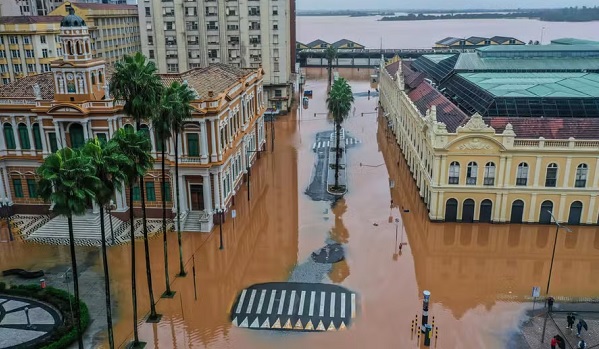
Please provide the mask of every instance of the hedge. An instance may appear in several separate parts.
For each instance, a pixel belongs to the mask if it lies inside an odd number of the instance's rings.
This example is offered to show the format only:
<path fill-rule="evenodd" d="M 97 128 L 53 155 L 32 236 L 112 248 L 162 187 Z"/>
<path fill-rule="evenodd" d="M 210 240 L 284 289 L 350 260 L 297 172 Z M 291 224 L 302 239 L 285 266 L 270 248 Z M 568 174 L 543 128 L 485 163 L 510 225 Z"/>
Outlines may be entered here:
<path fill-rule="evenodd" d="M 63 323 L 48 337 L 40 344 L 42 349 L 61 349 L 66 348 L 78 339 L 76 326 L 72 320 L 69 299 L 75 304 L 75 297 L 65 291 L 51 287 L 47 287 L 43 290 L 38 284 L 29 284 L 27 285 L 13 285 L 9 288 L 4 288 L 0 285 L 0 293 L 17 296 L 27 297 L 35 299 L 51 305 L 58 309 L 62 315 Z M 82 332 L 85 332 L 90 322 L 89 312 L 86 304 L 80 300 L 80 305 L 81 315 L 80 319 Z"/>

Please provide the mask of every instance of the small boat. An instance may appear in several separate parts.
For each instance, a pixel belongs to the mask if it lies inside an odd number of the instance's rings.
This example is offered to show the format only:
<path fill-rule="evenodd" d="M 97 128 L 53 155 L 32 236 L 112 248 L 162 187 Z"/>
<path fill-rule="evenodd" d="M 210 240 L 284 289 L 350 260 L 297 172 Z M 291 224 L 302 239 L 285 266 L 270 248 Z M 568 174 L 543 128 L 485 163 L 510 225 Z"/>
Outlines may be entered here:
<path fill-rule="evenodd" d="M 313 95 L 313 91 L 311 90 L 305 90 L 304 92 L 304 96 L 307 97 L 312 97 Z"/>
<path fill-rule="evenodd" d="M 303 105 L 304 109 L 307 109 L 309 104 L 309 98 L 305 96 L 303 98 Z"/>

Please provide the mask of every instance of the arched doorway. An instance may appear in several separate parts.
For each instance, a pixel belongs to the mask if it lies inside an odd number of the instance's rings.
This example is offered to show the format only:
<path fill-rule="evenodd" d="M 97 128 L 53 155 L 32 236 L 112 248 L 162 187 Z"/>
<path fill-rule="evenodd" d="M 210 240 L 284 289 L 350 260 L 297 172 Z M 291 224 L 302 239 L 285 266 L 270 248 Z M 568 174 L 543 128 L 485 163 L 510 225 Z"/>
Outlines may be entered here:
<path fill-rule="evenodd" d="M 85 141 L 84 136 L 83 127 L 81 124 L 75 123 L 69 127 L 70 144 L 71 148 L 79 148 L 83 146 Z"/>
<path fill-rule="evenodd" d="M 456 199 L 452 198 L 447 200 L 445 210 L 445 221 L 448 222 L 456 222 L 457 218 L 457 211 L 458 203 Z"/>
<path fill-rule="evenodd" d="M 552 201 L 548 200 L 545 200 L 541 205 L 539 219 L 539 223 L 542 224 L 551 224 L 552 219 L 551 217 L 551 213 L 553 210 L 553 205 Z"/>
<path fill-rule="evenodd" d="M 574 201 L 570 206 L 570 210 L 568 220 L 568 224 L 571 225 L 579 225 L 580 223 L 583 205 L 580 201 Z"/>
<path fill-rule="evenodd" d="M 521 200 L 515 200 L 512 204 L 510 220 L 510 223 L 522 223 L 524 207 L 524 202 Z"/>
<path fill-rule="evenodd" d="M 486 199 L 481 202 L 479 218 L 479 222 L 483 222 L 490 223 L 492 220 L 492 201 L 488 199 Z"/>
<path fill-rule="evenodd" d="M 472 223 L 474 220 L 475 203 L 474 200 L 470 199 L 466 199 L 463 204 L 462 217 L 462 222 Z"/>

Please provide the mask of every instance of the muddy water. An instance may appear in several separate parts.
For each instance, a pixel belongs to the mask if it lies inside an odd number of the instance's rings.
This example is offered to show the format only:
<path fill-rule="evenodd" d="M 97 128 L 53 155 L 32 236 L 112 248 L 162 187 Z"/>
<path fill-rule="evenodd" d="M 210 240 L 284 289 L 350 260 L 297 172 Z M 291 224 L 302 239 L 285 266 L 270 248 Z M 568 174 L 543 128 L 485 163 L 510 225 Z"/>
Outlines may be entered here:
<path fill-rule="evenodd" d="M 430 223 L 405 163 L 386 128 L 375 112 L 377 98 L 367 98 L 369 70 L 339 72 L 350 79 L 356 98 L 356 110 L 345 123 L 346 130 L 363 143 L 348 149 L 348 176 L 350 188 L 345 198 L 332 208 L 329 202 L 311 200 L 304 192 L 310 182 L 316 156 L 312 149 L 316 133 L 333 128 L 325 113 L 326 70 L 310 70 L 305 88 L 315 91 L 308 108 L 276 121 L 275 152 L 263 153 L 252 173 L 250 202 L 244 185 L 235 199 L 236 219 L 229 217 L 223 227 L 224 250 L 219 250 L 219 227 L 210 234 L 184 234 L 184 252 L 188 277 L 175 278 L 178 268 L 175 234 L 169 237 L 172 288 L 177 292 L 173 299 L 160 299 L 157 306 L 164 319 L 158 324 L 139 323 L 140 338 L 148 343 L 147 348 L 404 348 L 417 345 L 410 331 L 411 320 L 421 312 L 421 292 L 426 289 L 431 291 L 431 314 L 439 327 L 438 348 L 503 348 L 507 337 L 517 328 L 519 317 L 528 305 L 522 302 L 533 286 L 546 287 L 554 230 L 552 226 Z M 346 332 L 309 333 L 287 333 L 249 330 L 232 327 L 228 314 L 238 291 L 255 283 L 288 280 L 297 265 L 304 265 L 312 252 L 321 248 L 328 238 L 342 243 L 346 250 L 346 260 L 335 265 L 323 278 L 323 282 L 337 283 L 358 293 L 360 301 L 358 317 Z M 596 296 L 593 278 L 599 271 L 599 233 L 593 227 L 579 227 L 567 236 L 562 233 L 558 240 L 552 279 L 552 295 Z M 109 249 L 112 285 L 117 307 L 115 330 L 116 342 L 122 347 L 132 338 L 129 245 Z M 4 243 L 0 247 L 1 267 L 51 268 L 55 264 L 68 262 L 68 248 Z M 150 240 L 155 294 L 157 299 L 164 290 L 162 238 Z M 149 311 L 142 244 L 137 243 L 137 277 L 140 320 Z M 196 287 L 194 294 L 192 253 L 195 257 Z M 408 243 L 400 253 L 396 243 L 402 239 Z M 101 273 L 100 260 L 95 260 L 94 269 Z M 389 189 L 389 177 L 395 181 L 395 188 Z M 267 139 L 272 134 L 268 124 Z"/>

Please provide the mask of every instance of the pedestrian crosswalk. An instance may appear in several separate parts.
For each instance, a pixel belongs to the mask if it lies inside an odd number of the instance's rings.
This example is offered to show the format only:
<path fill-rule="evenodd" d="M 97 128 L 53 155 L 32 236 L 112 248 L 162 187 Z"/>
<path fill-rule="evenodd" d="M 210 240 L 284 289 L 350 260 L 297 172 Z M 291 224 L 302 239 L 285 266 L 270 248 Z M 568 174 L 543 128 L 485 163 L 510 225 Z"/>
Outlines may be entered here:
<path fill-rule="evenodd" d="M 314 142 L 312 146 L 312 150 L 322 149 L 323 148 L 328 148 L 332 145 L 330 141 L 317 141 L 319 142 Z M 352 145 L 361 143 L 361 141 L 357 139 L 353 138 L 346 138 L 345 142 L 347 146 L 348 145 Z"/>
<path fill-rule="evenodd" d="M 232 309 L 231 319 L 234 326 L 253 329 L 266 329 L 312 331 L 329 331 L 344 330 L 349 326 L 351 321 L 356 315 L 356 294 L 340 286 L 325 284 L 297 283 L 267 283 L 252 286 L 242 291 Z"/>

